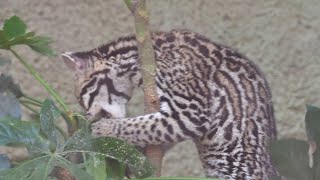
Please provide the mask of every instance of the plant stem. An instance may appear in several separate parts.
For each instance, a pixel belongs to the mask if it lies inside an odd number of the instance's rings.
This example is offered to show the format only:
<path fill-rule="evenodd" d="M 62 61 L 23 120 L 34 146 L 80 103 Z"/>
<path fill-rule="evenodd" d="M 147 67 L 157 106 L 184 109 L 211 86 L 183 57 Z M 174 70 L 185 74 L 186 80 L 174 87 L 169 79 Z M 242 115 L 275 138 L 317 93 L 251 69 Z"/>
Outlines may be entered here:
<path fill-rule="evenodd" d="M 28 95 L 23 94 L 23 97 L 29 100 L 36 102 L 40 104 L 42 104 L 42 102 L 41 101 L 31 97 L 27 96 Z"/>
<path fill-rule="evenodd" d="M 88 121 L 84 115 L 80 113 L 73 113 L 72 116 L 74 117 L 78 117 L 82 120 L 86 122 Z"/>
<path fill-rule="evenodd" d="M 30 106 L 28 106 L 30 105 L 20 100 L 20 103 L 25 107 L 34 113 L 34 114 L 39 115 L 39 112 L 35 110 L 35 109 Z"/>
<path fill-rule="evenodd" d="M 43 105 L 36 102 L 28 100 L 20 100 L 19 99 L 20 103 L 25 103 L 29 104 L 40 107 Z"/>
<path fill-rule="evenodd" d="M 153 113 L 159 111 L 159 103 L 158 96 L 156 90 L 156 85 L 155 81 L 156 69 L 153 46 L 149 29 L 149 17 L 148 13 L 146 9 L 146 4 L 145 0 L 124 0 L 126 4 L 134 16 L 135 18 L 135 23 L 136 35 L 138 47 L 139 55 L 139 59 L 142 66 L 143 86 L 144 94 L 144 98 L 145 114 Z M 161 145 L 148 145 L 146 148 L 146 155 L 156 170 L 154 174 L 156 176 L 160 176 L 162 164 L 163 152 Z"/>
<path fill-rule="evenodd" d="M 28 70 L 39 83 L 46 89 L 48 93 L 54 97 L 54 98 L 60 105 L 66 113 L 67 114 L 67 118 L 65 118 L 65 119 L 70 127 L 68 127 L 68 130 L 70 134 L 73 134 L 77 128 L 77 121 L 72 116 L 72 112 L 70 112 L 67 106 L 64 102 L 63 100 L 55 91 L 41 76 L 33 67 L 24 60 L 24 58 L 19 55 L 16 51 L 11 48 L 9 48 L 9 50 Z M 33 101 L 38 101 L 34 99 L 29 97 L 24 97 Z"/>
<path fill-rule="evenodd" d="M 68 138 L 68 134 L 61 128 L 59 126 L 55 125 L 55 127 L 64 138 L 64 140 L 67 140 Z"/>
<path fill-rule="evenodd" d="M 74 134 L 73 133 L 78 129 L 78 122 L 76 118 L 74 117 L 73 117 L 71 112 L 67 113 L 66 113 L 62 111 L 61 110 L 61 114 L 62 116 L 65 120 L 68 126 L 68 132 L 70 136 Z"/>
<path fill-rule="evenodd" d="M 56 100 L 62 107 L 67 113 L 69 111 L 66 105 L 62 99 L 53 89 L 37 72 L 34 68 L 23 59 L 16 51 L 11 48 L 9 50 L 13 53 L 16 58 L 22 63 L 40 84 L 46 89 L 49 94 L 53 96 Z"/>

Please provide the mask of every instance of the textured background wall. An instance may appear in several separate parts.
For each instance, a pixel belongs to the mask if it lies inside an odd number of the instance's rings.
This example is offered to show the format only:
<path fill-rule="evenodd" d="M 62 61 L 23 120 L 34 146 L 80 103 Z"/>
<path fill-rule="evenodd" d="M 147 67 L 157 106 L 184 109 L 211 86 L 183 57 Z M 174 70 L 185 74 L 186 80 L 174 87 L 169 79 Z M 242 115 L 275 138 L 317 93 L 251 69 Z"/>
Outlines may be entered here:
<path fill-rule="evenodd" d="M 273 100 L 275 107 L 278 130 L 280 137 L 293 137 L 304 138 L 303 122 L 305 110 L 304 104 L 308 103 L 320 106 L 320 0 L 314 0 L 210 0 L 148 0 L 148 6 L 151 12 L 151 28 L 155 30 L 188 29 L 202 34 L 216 41 L 235 48 L 246 55 L 260 66 L 269 81 L 273 94 Z M 125 5 L 121 0 L 0 0 L 0 25 L 11 15 L 15 14 L 21 17 L 26 21 L 30 28 L 40 34 L 52 37 L 55 41 L 52 46 L 57 52 L 76 50 L 87 50 L 114 39 L 122 35 L 134 33 L 133 19 Z M 51 58 L 41 57 L 25 48 L 19 48 L 23 55 L 27 56 L 44 77 L 64 96 L 67 102 L 77 108 L 78 106 L 73 95 L 72 75 L 58 58 Z M 190 142 L 185 142 L 178 145 L 167 154 L 164 161 L 163 175 L 172 176 L 182 175 L 193 176 L 203 175 L 194 145 Z M 14 61 L 10 71 L 26 90 L 29 94 L 43 97 L 47 96 L 36 81 L 32 79 L 20 65 Z M 138 105 L 139 96 L 131 104 Z M 137 113 L 139 110 L 131 108 L 131 112 Z M 0 54 L 6 54 L 0 50 Z"/>

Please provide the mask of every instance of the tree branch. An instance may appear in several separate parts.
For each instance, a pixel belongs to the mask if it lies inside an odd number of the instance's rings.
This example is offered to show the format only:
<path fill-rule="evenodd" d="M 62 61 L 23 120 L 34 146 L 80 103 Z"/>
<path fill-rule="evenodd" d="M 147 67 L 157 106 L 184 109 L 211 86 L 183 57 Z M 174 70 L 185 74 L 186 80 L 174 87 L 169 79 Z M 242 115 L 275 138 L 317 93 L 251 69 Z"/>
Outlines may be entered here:
<path fill-rule="evenodd" d="M 148 13 L 146 9 L 146 4 L 145 0 L 124 0 L 126 4 L 134 16 L 135 18 L 135 22 L 136 36 L 138 44 L 139 57 L 142 68 L 143 81 L 144 99 L 145 114 L 147 114 L 159 111 L 159 102 L 156 90 L 155 76 L 156 74 L 156 67 L 153 48 L 150 31 L 149 30 L 149 17 Z M 149 145 L 146 149 L 146 155 L 152 164 L 156 169 L 154 176 L 161 176 L 161 171 L 163 152 L 161 146 Z"/>

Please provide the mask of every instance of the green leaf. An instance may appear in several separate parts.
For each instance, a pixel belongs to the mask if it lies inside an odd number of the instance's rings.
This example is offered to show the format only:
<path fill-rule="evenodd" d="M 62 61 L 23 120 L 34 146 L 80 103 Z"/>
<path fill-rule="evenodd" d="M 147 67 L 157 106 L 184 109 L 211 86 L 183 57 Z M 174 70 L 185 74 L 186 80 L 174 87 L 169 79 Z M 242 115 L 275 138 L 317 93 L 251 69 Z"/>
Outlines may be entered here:
<path fill-rule="evenodd" d="M 92 138 L 89 133 L 86 129 L 79 129 L 70 137 L 68 139 L 64 145 L 63 146 L 64 149 L 61 149 L 68 151 L 74 149 L 74 147 L 77 147 L 77 149 L 85 149 L 87 145 L 86 143 L 90 141 Z"/>
<path fill-rule="evenodd" d="M 28 33 L 20 35 L 16 37 L 9 40 L 7 40 L 3 42 L 0 43 L 0 49 L 8 49 L 12 46 L 21 44 L 25 44 L 29 41 L 27 40 L 35 36 L 35 33 L 33 32 L 28 32 Z"/>
<path fill-rule="evenodd" d="M 121 162 L 127 163 L 131 171 L 136 177 L 141 178 L 147 177 L 151 175 L 152 174 L 152 170 L 151 165 L 143 154 L 142 154 L 132 146 L 121 140 L 115 138 L 107 137 L 100 137 L 91 140 L 92 146 L 91 145 L 92 150 L 97 149 L 99 154 L 100 153 L 104 154 L 108 157 L 113 158 Z"/>
<path fill-rule="evenodd" d="M 8 40 L 17 36 L 22 35 L 26 33 L 26 26 L 24 22 L 18 17 L 16 16 L 12 16 L 12 17 L 6 20 L 5 20 L 3 28 L 3 32 L 4 32 L 8 39 Z"/>
<path fill-rule="evenodd" d="M 103 156 L 90 156 L 89 154 L 88 158 L 85 159 L 85 167 L 87 172 L 92 176 L 94 180 L 106 180 L 107 175 L 106 172 L 106 168 L 105 157 Z"/>
<path fill-rule="evenodd" d="M 41 129 L 43 133 L 47 136 L 49 140 L 57 145 L 58 138 L 57 131 L 55 127 L 54 121 L 61 116 L 60 110 L 56 107 L 53 101 L 49 99 L 46 99 L 43 103 L 43 104 L 40 111 L 40 117 Z"/>
<path fill-rule="evenodd" d="M 8 39 L 8 38 L 4 31 L 2 30 L 0 30 L 0 47 L 1 49 L 1 44 L 7 41 Z"/>
<path fill-rule="evenodd" d="M 23 94 L 21 90 L 19 85 L 15 83 L 12 77 L 8 75 L 2 74 L 0 76 L 0 93 L 9 92 L 10 92 L 16 96 L 16 98 L 19 98 L 23 96 Z"/>
<path fill-rule="evenodd" d="M 54 56 L 55 54 L 51 48 L 50 49 L 49 44 L 53 42 L 53 40 L 51 38 L 42 36 L 38 36 L 31 38 L 26 44 L 30 46 L 33 50 L 41 54 L 48 56 Z"/>
<path fill-rule="evenodd" d="M 299 140 L 291 139 L 284 139 L 286 140 L 281 140 L 273 142 L 270 146 L 271 149 L 271 153 L 272 161 L 275 166 L 281 175 L 291 180 L 312 180 L 312 170 L 308 165 L 308 146 L 307 142 Z"/>
<path fill-rule="evenodd" d="M 55 166 L 58 166 L 66 169 L 78 180 L 87 180 L 92 179 L 92 176 L 91 176 L 85 171 L 81 168 L 80 168 L 78 164 L 74 164 L 67 160 L 61 157 L 58 157 L 57 160 L 58 160 L 55 164 Z"/>
<path fill-rule="evenodd" d="M 0 93 L 0 118 L 9 117 L 7 116 L 13 117 L 17 119 L 20 119 L 21 115 L 21 110 L 19 102 L 16 98 L 16 97 L 10 94 L 6 95 Z"/>
<path fill-rule="evenodd" d="M 0 145 L 15 144 L 22 144 L 26 146 L 32 151 L 34 152 L 45 153 L 49 152 L 49 145 L 47 141 L 43 139 L 39 133 L 40 129 L 39 128 L 39 124 L 32 122 L 27 122 L 19 120 L 12 118 L 7 118 L 5 119 L 0 119 Z"/>
<path fill-rule="evenodd" d="M 0 49 L 8 49 L 12 46 L 21 44 L 26 45 L 27 45 L 33 50 L 43 55 L 49 56 L 53 56 L 56 55 L 53 50 L 49 47 L 49 44 L 52 43 L 52 39 L 48 37 L 42 36 L 35 36 L 35 32 L 30 32 L 26 33 L 26 26 L 22 20 L 18 17 L 14 16 L 9 19 L 5 21 L 4 25 L 3 30 L 0 31 Z"/>
<path fill-rule="evenodd" d="M 54 41 L 50 38 L 45 36 L 34 36 L 32 37 L 27 39 L 26 44 L 31 45 L 37 45 L 35 44 L 43 45 L 47 45 L 53 42 Z"/>
<path fill-rule="evenodd" d="M 120 162 L 123 162 L 128 165 L 131 171 L 136 177 L 140 178 L 149 177 L 152 173 L 152 168 L 146 157 L 137 150 L 132 146 L 121 140 L 115 138 L 107 137 L 91 138 L 87 133 L 82 130 L 78 130 L 74 135 L 66 144 L 65 153 L 70 152 L 85 152 L 91 155 L 102 155 L 110 158 L 115 159 Z"/>
<path fill-rule="evenodd" d="M 0 154 L 0 171 L 5 169 L 9 169 L 11 167 L 11 163 L 10 160 L 6 154 Z"/>
<path fill-rule="evenodd" d="M 48 158 L 48 161 L 42 162 L 37 164 L 34 168 L 30 174 L 25 180 L 46 180 L 49 174 L 50 174 L 54 167 L 53 164 L 55 160 L 55 156 L 51 156 L 49 160 Z"/>
<path fill-rule="evenodd" d="M 106 168 L 107 176 L 106 180 L 120 180 L 124 179 L 125 175 L 125 168 L 126 168 L 125 164 L 118 161 L 114 159 L 108 158 L 107 157 L 105 161 L 106 163 Z"/>
<path fill-rule="evenodd" d="M 45 179 L 43 174 L 44 174 L 46 168 L 50 167 L 51 164 L 50 161 L 52 158 L 52 156 L 50 155 L 46 155 L 44 156 L 38 157 L 24 162 L 20 164 L 16 167 L 7 171 L 0 171 L 0 179 L 15 180 L 23 180 L 30 179 L 29 176 L 36 177 L 43 177 L 39 179 Z M 33 173 L 31 172 L 34 171 Z"/>
<path fill-rule="evenodd" d="M 56 55 L 54 51 L 47 45 L 36 44 L 34 45 L 29 45 L 30 48 L 35 51 L 43 55 L 51 57 L 51 56 L 55 56 Z"/>

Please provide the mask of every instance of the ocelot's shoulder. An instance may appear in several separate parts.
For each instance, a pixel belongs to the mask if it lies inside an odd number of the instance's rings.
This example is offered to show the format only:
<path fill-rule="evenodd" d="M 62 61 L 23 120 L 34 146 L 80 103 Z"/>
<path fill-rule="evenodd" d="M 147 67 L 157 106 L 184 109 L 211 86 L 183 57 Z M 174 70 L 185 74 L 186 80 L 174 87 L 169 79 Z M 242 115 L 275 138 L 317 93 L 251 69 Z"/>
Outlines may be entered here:
<path fill-rule="evenodd" d="M 221 49 L 223 46 L 198 33 L 189 30 L 183 29 L 175 29 L 168 32 L 159 31 L 155 32 L 152 33 L 152 37 L 154 45 L 159 48 L 168 47 L 175 45 L 180 47 L 187 46 L 191 48 L 198 48 L 202 46 L 210 47 L 214 49 Z"/>
<path fill-rule="evenodd" d="M 175 29 L 168 32 L 160 31 L 152 32 L 152 39 L 156 41 L 157 40 L 162 40 L 167 42 L 182 41 L 182 40 L 190 38 L 190 40 L 193 39 L 197 40 L 196 39 L 209 41 L 208 39 L 204 37 L 197 33 L 193 32 L 189 30 L 183 29 Z"/>

